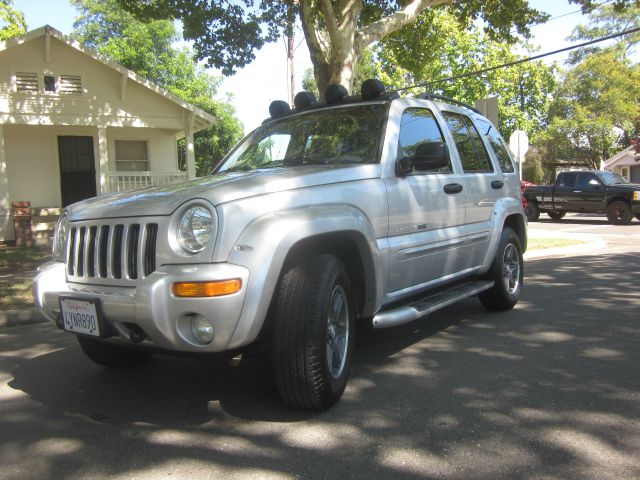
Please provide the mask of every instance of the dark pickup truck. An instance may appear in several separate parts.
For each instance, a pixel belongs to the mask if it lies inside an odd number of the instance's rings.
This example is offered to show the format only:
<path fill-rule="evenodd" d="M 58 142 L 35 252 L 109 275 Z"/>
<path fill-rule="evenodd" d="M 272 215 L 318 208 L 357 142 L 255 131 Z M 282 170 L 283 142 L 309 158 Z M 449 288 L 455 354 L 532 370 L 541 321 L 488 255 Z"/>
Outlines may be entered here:
<path fill-rule="evenodd" d="M 634 216 L 640 221 L 640 184 L 632 184 L 618 174 L 604 171 L 575 171 L 560 173 L 553 185 L 535 186 L 526 188 L 524 193 L 527 203 L 526 213 L 529 221 L 537 221 L 541 212 L 547 213 L 551 219 L 558 220 L 564 217 L 567 212 L 586 213 L 605 213 L 610 223 L 618 225 L 625 225 L 630 223 Z"/>

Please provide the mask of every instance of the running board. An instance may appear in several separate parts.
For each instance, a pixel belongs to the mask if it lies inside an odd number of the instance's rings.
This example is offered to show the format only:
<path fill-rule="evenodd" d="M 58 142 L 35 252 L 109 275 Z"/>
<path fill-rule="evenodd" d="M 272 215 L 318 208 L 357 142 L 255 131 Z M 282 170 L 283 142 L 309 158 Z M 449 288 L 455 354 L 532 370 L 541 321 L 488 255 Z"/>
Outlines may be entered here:
<path fill-rule="evenodd" d="M 373 317 L 373 327 L 377 329 L 391 327 L 407 323 L 413 321 L 459 301 L 476 295 L 493 287 L 495 282 L 483 280 L 485 281 L 475 281 L 463 284 L 431 295 L 417 301 L 388 310 L 380 312 Z"/>

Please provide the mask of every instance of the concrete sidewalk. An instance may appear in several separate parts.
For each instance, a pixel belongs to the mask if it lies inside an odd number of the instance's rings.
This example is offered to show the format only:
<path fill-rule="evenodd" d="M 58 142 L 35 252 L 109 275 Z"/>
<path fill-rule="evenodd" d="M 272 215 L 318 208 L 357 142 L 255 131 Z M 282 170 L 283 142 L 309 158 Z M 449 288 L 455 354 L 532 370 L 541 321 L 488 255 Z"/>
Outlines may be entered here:
<path fill-rule="evenodd" d="M 555 256 L 569 256 L 593 252 L 605 248 L 607 243 L 596 235 L 563 232 L 539 230 L 530 228 L 528 233 L 530 239 L 535 238 L 554 238 L 576 240 L 585 242 L 578 245 L 571 245 L 569 246 L 527 251 L 524 256 L 524 260 L 533 260 Z M 5 327 L 19 325 L 42 323 L 47 321 L 37 308 L 33 307 L 28 309 L 16 310 L 10 310 L 0 311 L 0 327 Z"/>

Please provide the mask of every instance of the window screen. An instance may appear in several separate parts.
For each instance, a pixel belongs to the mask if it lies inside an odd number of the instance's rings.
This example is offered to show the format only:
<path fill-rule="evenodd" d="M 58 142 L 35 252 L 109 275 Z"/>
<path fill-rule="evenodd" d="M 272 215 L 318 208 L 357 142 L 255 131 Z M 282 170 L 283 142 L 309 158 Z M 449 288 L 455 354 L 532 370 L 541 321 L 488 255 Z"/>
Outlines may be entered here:
<path fill-rule="evenodd" d="M 483 143 L 479 134 L 475 127 L 469 118 L 461 114 L 450 112 L 442 112 L 454 138 L 463 168 L 465 173 L 484 173 L 493 172 L 493 168 L 489 159 Z"/>
<path fill-rule="evenodd" d="M 118 171 L 137 171 L 149 171 L 149 165 L 147 145 L 147 141 L 143 140 L 116 140 L 115 145 L 116 167 Z"/>

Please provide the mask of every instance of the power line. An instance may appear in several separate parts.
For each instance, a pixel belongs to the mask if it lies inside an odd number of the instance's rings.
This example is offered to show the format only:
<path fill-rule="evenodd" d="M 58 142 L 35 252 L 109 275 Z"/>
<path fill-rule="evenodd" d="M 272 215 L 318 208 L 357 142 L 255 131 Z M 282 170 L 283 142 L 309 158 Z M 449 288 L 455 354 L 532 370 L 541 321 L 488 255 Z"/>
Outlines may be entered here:
<path fill-rule="evenodd" d="M 414 88 L 423 87 L 477 75 L 496 70 L 501 68 L 505 68 L 535 60 L 560 53 L 572 50 L 608 40 L 640 31 L 640 27 L 632 29 L 582 43 L 557 50 L 533 56 L 507 63 L 475 71 L 457 75 L 442 79 L 418 84 L 408 87 L 401 88 L 393 91 L 404 91 Z"/>

